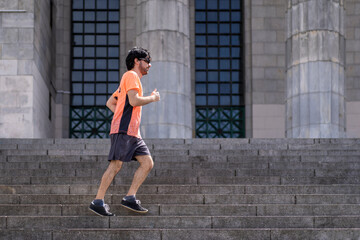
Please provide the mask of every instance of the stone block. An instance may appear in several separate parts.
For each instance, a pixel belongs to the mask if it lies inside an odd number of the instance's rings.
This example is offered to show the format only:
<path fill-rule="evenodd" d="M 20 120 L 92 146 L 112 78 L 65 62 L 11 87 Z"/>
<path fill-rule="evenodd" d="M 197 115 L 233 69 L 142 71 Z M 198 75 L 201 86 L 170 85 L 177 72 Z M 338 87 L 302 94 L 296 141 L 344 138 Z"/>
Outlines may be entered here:
<path fill-rule="evenodd" d="M 17 69 L 18 61 L 16 60 L 0 60 L 0 76 L 13 75 L 17 75 Z"/>
<path fill-rule="evenodd" d="M 162 170 L 158 169 L 160 170 L 156 170 L 156 176 L 161 176 L 165 177 L 169 176 L 174 177 L 186 176 L 190 177 L 195 176 L 235 176 L 235 171 L 231 169 L 203 169 L 191 170 L 187 169 L 185 170 L 177 169 L 176 171 L 172 171 L 167 169 Z"/>
<path fill-rule="evenodd" d="M 317 195 L 313 194 L 311 195 L 296 195 L 296 200 L 297 204 L 359 204 L 360 200 L 360 195 L 350 194 L 352 195 L 330 195 L 332 194 L 324 195 Z"/>
<path fill-rule="evenodd" d="M 8 43 L 10 44 L 3 44 L 3 48 L 2 53 L 3 59 L 12 59 L 14 60 L 18 59 L 25 60 L 33 59 L 33 53 L 34 49 L 32 44 L 25 43 L 19 44 L 14 44 Z"/>
<path fill-rule="evenodd" d="M 52 232 L 50 231 L 30 230 L 32 229 L 26 230 L 18 230 L 20 229 L 13 230 L 5 229 L 5 226 L 1 231 L 2 237 L 5 239 L 20 239 L 51 239 L 52 237 Z"/>
<path fill-rule="evenodd" d="M 261 42 L 276 42 L 276 32 L 268 30 L 254 30 L 252 33 L 252 41 L 256 43 Z"/>
<path fill-rule="evenodd" d="M 292 230 L 284 229 L 280 229 L 272 230 L 271 233 L 271 239 L 279 240 L 282 239 L 306 239 L 310 240 L 327 239 L 357 239 L 359 235 L 360 237 L 360 232 L 356 229 L 326 229 L 323 228 L 319 229 L 290 229 Z"/>
<path fill-rule="evenodd" d="M 109 218 L 104 218 L 100 219 L 97 217 L 52 217 L 46 216 L 48 217 L 8 217 L 8 228 L 12 228 L 35 229 L 41 229 L 43 230 L 48 229 L 81 228 L 109 228 Z"/>
<path fill-rule="evenodd" d="M 52 235 L 52 239 L 55 240 L 69 239 L 73 238 L 78 239 L 132 239 L 145 239 L 162 240 L 162 234 L 160 230 L 146 229 L 148 230 L 139 229 L 135 231 L 131 230 L 120 229 L 106 229 L 106 231 L 100 230 L 88 229 L 90 230 L 76 230 L 66 229 L 68 230 L 50 232 Z"/>
<path fill-rule="evenodd" d="M 5 106 L 9 108 L 15 107 L 19 107 L 18 100 L 17 102 L 18 94 L 19 93 L 13 92 L 0 92 L 0 101 L 2 106 Z"/>
<path fill-rule="evenodd" d="M 315 222 L 314 224 L 316 228 L 359 228 L 360 224 L 360 217 L 356 216 L 341 216 L 337 217 L 319 217 L 315 218 Z"/>
<path fill-rule="evenodd" d="M 183 186 L 170 185 L 166 186 L 162 185 L 158 187 L 158 193 L 161 194 L 178 194 L 176 193 L 181 192 L 184 194 L 244 194 L 245 190 L 244 186 L 236 185 L 231 185 L 233 186 L 227 185 L 228 186 L 220 185 L 219 186 L 213 185 L 204 186 L 198 185 L 187 185 L 189 186 L 181 185 Z"/>
<path fill-rule="evenodd" d="M 31 75 L 32 73 L 32 67 L 33 63 L 32 60 L 18 60 L 18 74 L 21 75 Z"/>
<path fill-rule="evenodd" d="M 99 178 L 94 179 L 93 177 L 31 177 L 31 184 L 38 185 L 51 185 L 70 184 L 99 184 L 100 180 Z M 130 179 L 128 179 L 122 178 L 124 179 L 119 179 L 119 182 L 123 181 L 122 182 L 127 184 L 130 183 Z"/>
<path fill-rule="evenodd" d="M 6 188 L 0 188 L 5 190 L 0 190 L 1 194 L 4 192 L 8 194 L 36 194 L 68 194 L 69 192 L 69 188 L 71 187 L 64 185 L 54 185 L 50 186 L 44 185 L 36 185 L 38 186 L 30 185 L 11 185 Z"/>
<path fill-rule="evenodd" d="M 25 92 L 27 93 L 32 92 L 33 86 L 33 77 L 31 76 L 0 76 L 0 87 L 2 91 L 15 92 L 21 92 L 19 91 Z"/>
<path fill-rule="evenodd" d="M 352 177 L 354 176 L 344 178 L 336 177 L 298 177 L 295 176 L 291 177 L 281 177 L 281 184 L 287 185 L 291 185 L 312 184 L 358 184 L 360 181 L 359 177 Z"/>
<path fill-rule="evenodd" d="M 195 239 L 223 239 L 230 240 L 247 239 L 251 239 L 253 238 L 259 240 L 263 240 L 270 239 L 270 230 L 238 229 L 234 230 L 234 229 L 219 230 L 219 229 L 215 230 L 211 229 L 201 230 L 194 230 L 188 229 L 184 230 L 182 229 L 170 230 L 164 229 L 166 230 L 162 230 L 162 240 L 169 240 L 176 239 L 180 240 Z"/>
<path fill-rule="evenodd" d="M 2 193 L 2 199 L 1 197 L 0 204 L 2 205 L 9 204 L 8 206 L 12 206 L 10 204 L 20 204 L 20 200 L 19 196 L 14 193 L 13 189 L 7 188 L 9 189 L 5 189 L 3 186 L 0 191 L 1 195 Z M 2 212 L 1 213 L 3 216 Z M 6 194 L 8 195 L 5 195 Z"/>
<path fill-rule="evenodd" d="M 18 42 L 18 29 L 8 28 L 0 28 L 0 43 L 14 43 Z"/>
<path fill-rule="evenodd" d="M 19 4 L 19 9 L 22 10 L 26 10 L 28 12 L 33 13 L 34 11 L 35 5 L 34 0 L 18 0 Z"/>
<path fill-rule="evenodd" d="M 245 184 L 243 185 L 250 184 L 265 184 L 263 183 L 270 184 L 280 184 L 280 177 L 276 176 L 254 176 L 244 177 L 238 176 L 236 177 L 199 177 L 199 180 L 198 180 L 200 184 L 206 184 L 204 183 L 211 184 Z"/>
<path fill-rule="evenodd" d="M 160 211 L 162 216 L 178 216 L 176 215 L 185 216 L 225 216 L 256 216 L 256 206 L 246 205 L 236 205 L 236 209 L 232 206 L 224 206 L 226 205 L 220 206 L 220 205 L 215 208 L 211 205 L 201 204 L 203 205 L 184 205 L 179 204 L 175 205 L 160 205 Z"/>
<path fill-rule="evenodd" d="M 142 31 L 166 30 L 175 31 L 182 33 L 189 36 L 189 30 L 187 26 L 186 21 L 188 21 L 188 6 L 180 3 L 176 0 L 163 2 L 164 1 L 157 1 L 145 2 L 141 4 L 138 4 L 138 15 L 140 19 L 139 23 L 141 23 L 137 27 L 137 32 L 138 34 Z"/>
<path fill-rule="evenodd" d="M 216 228 L 313 228 L 313 217 L 261 217 L 213 217 L 213 227 Z"/>
<path fill-rule="evenodd" d="M 46 208 L 42 205 L 35 206 L 31 205 L 11 205 L 1 204 L 0 208 L 0 212 L 2 216 L 54 216 L 60 216 L 61 214 L 61 206 L 57 205 L 47 205 Z"/>
<path fill-rule="evenodd" d="M 0 183 L 3 184 L 7 185 L 24 184 L 30 184 L 31 182 L 30 177 L 22 176 L 20 177 L 0 177 Z"/>
<path fill-rule="evenodd" d="M 157 150 L 165 150 L 165 149 L 169 150 L 173 149 L 174 150 L 184 150 L 188 149 L 199 150 L 220 150 L 220 144 L 206 144 L 202 145 L 198 144 L 194 145 L 185 145 L 175 144 L 177 145 L 169 144 L 154 144 L 154 149 Z"/>
<path fill-rule="evenodd" d="M 351 215 L 357 215 L 359 211 L 359 207 L 355 205 L 335 205 L 335 208 L 333 204 L 328 205 L 324 204 L 320 205 L 298 204 L 294 205 L 286 205 L 284 204 L 280 205 L 275 204 L 271 205 L 267 205 L 259 206 L 257 212 L 259 216 L 328 216 Z"/>
<path fill-rule="evenodd" d="M 257 56 L 253 56 L 253 65 L 257 67 L 277 67 L 277 60 L 276 56 L 268 55 L 255 55 Z"/>
<path fill-rule="evenodd" d="M 18 30 L 19 38 L 18 42 L 21 43 L 33 43 L 34 39 L 34 29 L 30 28 L 19 28 Z"/>
<path fill-rule="evenodd" d="M 197 182 L 197 177 L 159 177 L 153 178 L 149 177 L 151 178 L 146 179 L 146 184 L 196 184 Z M 132 179 L 132 177 L 125 179 L 122 181 L 118 178 L 119 181 L 115 180 L 117 184 L 122 183 L 122 184 L 126 183 L 127 184 L 131 183 Z"/>
<path fill-rule="evenodd" d="M 141 199 L 141 202 L 145 204 L 174 204 L 172 205 L 180 204 L 178 205 L 185 204 L 204 204 L 204 195 L 200 194 L 190 194 L 192 195 L 184 194 L 171 194 L 173 195 L 165 194 L 137 194 L 138 199 Z M 117 196 L 112 196 L 112 202 L 120 204 L 121 200 L 121 197 Z"/>
<path fill-rule="evenodd" d="M 150 145 L 161 145 L 165 144 L 176 145 L 180 145 L 184 144 L 184 139 L 159 139 L 149 138 L 145 138 L 144 140 L 148 146 L 149 147 L 153 147 Z M 187 140 L 186 138 L 185 142 Z"/>
<path fill-rule="evenodd" d="M 108 150 L 90 150 L 72 149 L 56 149 L 52 150 L 48 150 L 48 155 L 85 155 L 108 155 Z"/>
<path fill-rule="evenodd" d="M 260 195 L 245 194 L 235 195 L 236 194 L 230 195 L 221 195 L 215 194 L 217 195 L 204 195 L 204 203 L 207 204 L 222 204 L 225 202 L 228 204 L 291 204 L 295 203 L 295 196 L 291 195 Z"/>
<path fill-rule="evenodd" d="M 110 218 L 110 224 L 111 228 L 142 228 L 146 229 L 153 228 L 161 228 L 161 229 L 165 228 L 169 229 L 174 228 L 211 228 L 211 217 L 166 217 L 162 216 L 160 217 L 149 217 L 145 218 L 141 217 L 142 218 L 136 217 L 126 217 L 128 218 L 116 217 Z"/>
<path fill-rule="evenodd" d="M 5 28 L 33 28 L 34 26 L 34 13 L 3 13 L 2 16 L 2 26 Z"/>
<path fill-rule="evenodd" d="M 4 0 L 0 2 L 0 9 L 11 10 L 17 10 L 18 8 L 18 0 Z"/>

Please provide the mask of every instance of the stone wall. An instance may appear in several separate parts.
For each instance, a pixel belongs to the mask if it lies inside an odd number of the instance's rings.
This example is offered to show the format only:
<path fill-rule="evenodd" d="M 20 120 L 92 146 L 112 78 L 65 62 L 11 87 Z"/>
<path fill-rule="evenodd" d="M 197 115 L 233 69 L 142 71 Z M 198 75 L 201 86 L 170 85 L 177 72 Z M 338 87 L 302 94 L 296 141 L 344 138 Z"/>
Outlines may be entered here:
<path fill-rule="evenodd" d="M 245 75 L 246 87 L 246 137 L 260 138 L 269 137 L 285 137 L 285 110 L 284 106 L 285 74 L 285 22 L 286 0 L 272 0 L 266 1 L 258 0 L 256 1 L 245 1 L 245 57 L 245 67 L 246 71 Z"/>
<path fill-rule="evenodd" d="M 53 23 L 52 32 L 53 36 L 52 41 L 53 46 L 57 46 L 51 49 L 53 59 L 52 72 L 52 81 L 55 88 L 55 94 L 53 98 L 52 119 L 54 122 L 54 136 L 58 138 L 67 138 L 69 135 L 69 113 L 71 84 L 70 71 L 70 67 L 71 35 L 71 0 L 55 0 L 53 6 Z"/>
<path fill-rule="evenodd" d="M 0 2 L 0 136 L 6 138 L 11 137 L 15 138 L 24 137 L 29 138 L 34 137 L 35 126 L 34 125 L 34 113 L 33 109 L 34 97 L 34 90 L 35 80 L 32 74 L 33 59 L 34 55 L 33 49 L 34 27 L 34 14 L 33 7 L 25 1 L 4 0 Z"/>
<path fill-rule="evenodd" d="M 0 3 L 0 46 L 1 51 L 0 64 L 0 95 L 3 101 L 0 101 L 0 136 L 7 137 L 44 138 L 54 136 L 53 131 L 53 121 L 51 120 L 50 105 L 52 100 L 50 96 L 55 96 L 55 92 L 51 81 L 53 69 L 52 48 L 52 32 L 50 26 L 50 0 L 46 1 L 34 0 L 5 0 Z"/>
<path fill-rule="evenodd" d="M 347 104 L 346 105 L 346 115 L 347 137 L 360 137 L 360 68 L 360 1 L 356 0 L 345 0 L 345 7 L 347 16 L 346 25 L 346 87 L 345 91 Z"/>
<path fill-rule="evenodd" d="M 121 0 L 120 3 L 120 77 L 127 71 L 126 64 L 125 60 L 128 54 L 128 51 L 136 45 L 136 20 L 137 22 L 136 15 L 136 1 L 130 0 Z"/>

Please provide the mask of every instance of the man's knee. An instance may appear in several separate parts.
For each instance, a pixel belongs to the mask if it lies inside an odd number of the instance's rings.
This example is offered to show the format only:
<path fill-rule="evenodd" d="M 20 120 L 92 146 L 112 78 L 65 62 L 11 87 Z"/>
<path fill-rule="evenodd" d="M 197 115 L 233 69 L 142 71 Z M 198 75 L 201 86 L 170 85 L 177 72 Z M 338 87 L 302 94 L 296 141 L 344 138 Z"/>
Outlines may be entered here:
<path fill-rule="evenodd" d="M 115 173 L 119 172 L 122 166 L 122 161 L 118 160 L 113 160 L 110 162 L 110 166 L 111 170 L 115 172 Z"/>
<path fill-rule="evenodd" d="M 153 168 L 154 164 L 154 163 L 151 156 L 147 155 L 139 155 L 141 156 L 136 156 L 136 157 L 139 162 L 141 166 L 142 167 L 149 171 Z"/>

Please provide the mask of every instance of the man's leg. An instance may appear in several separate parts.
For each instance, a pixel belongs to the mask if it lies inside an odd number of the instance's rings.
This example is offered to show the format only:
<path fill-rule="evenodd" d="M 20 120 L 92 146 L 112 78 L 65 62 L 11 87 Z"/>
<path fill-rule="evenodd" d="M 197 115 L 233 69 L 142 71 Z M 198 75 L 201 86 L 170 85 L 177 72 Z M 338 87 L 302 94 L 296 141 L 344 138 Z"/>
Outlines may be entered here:
<path fill-rule="evenodd" d="M 103 175 L 101 181 L 96 197 L 96 199 L 104 199 L 106 191 L 112 182 L 114 178 L 120 170 L 122 166 L 123 162 L 119 160 L 112 160 L 109 165 L 107 169 Z"/>
<path fill-rule="evenodd" d="M 137 155 L 139 156 L 135 156 L 135 157 L 138 161 L 140 164 L 139 168 L 136 171 L 130 188 L 128 192 L 127 196 L 133 195 L 137 195 L 136 194 L 139 188 L 146 178 L 153 167 L 154 165 L 152 158 L 150 155 Z"/>
<path fill-rule="evenodd" d="M 119 160 L 112 160 L 109 165 L 102 177 L 101 183 L 99 187 L 97 195 L 95 200 L 90 204 L 89 209 L 95 213 L 102 216 L 114 216 L 114 214 L 108 211 L 110 210 L 108 205 L 104 203 L 104 200 L 105 194 L 108 188 L 116 175 L 120 170 L 122 166 L 123 162 Z"/>
<path fill-rule="evenodd" d="M 146 178 L 153 167 L 154 164 L 152 159 L 150 155 L 139 155 L 135 157 L 139 161 L 140 165 L 136 172 L 135 172 L 133 180 L 127 195 L 123 199 L 121 203 L 121 205 L 133 211 L 140 213 L 146 213 L 149 211 L 140 205 L 140 201 L 136 200 L 135 196 L 139 188 Z"/>

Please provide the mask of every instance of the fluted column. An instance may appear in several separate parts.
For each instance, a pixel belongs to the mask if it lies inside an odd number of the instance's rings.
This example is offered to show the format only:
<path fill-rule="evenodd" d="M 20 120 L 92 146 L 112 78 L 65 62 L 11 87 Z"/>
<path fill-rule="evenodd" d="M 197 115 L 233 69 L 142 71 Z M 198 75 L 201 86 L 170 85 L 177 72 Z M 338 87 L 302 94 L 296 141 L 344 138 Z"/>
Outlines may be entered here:
<path fill-rule="evenodd" d="M 153 89 L 157 88 L 161 95 L 161 101 L 144 106 L 141 132 L 143 137 L 150 138 L 192 138 L 192 132 L 191 89 L 190 66 L 189 7 L 188 0 L 137 0 L 137 6 L 136 29 L 137 34 L 136 41 L 137 45 L 146 48 L 151 52 L 152 64 L 149 74 L 142 79 L 144 90 L 144 94 L 150 94 Z"/>
<path fill-rule="evenodd" d="M 344 23 L 345 12 L 343 0 L 317 0 L 297 1 L 289 0 L 286 17 L 287 25 L 287 48 L 286 52 L 287 74 L 287 96 L 286 103 L 287 107 L 286 112 L 287 119 L 286 124 L 286 136 L 290 138 L 337 138 L 345 136 L 345 114 L 344 91 L 345 42 Z"/>

